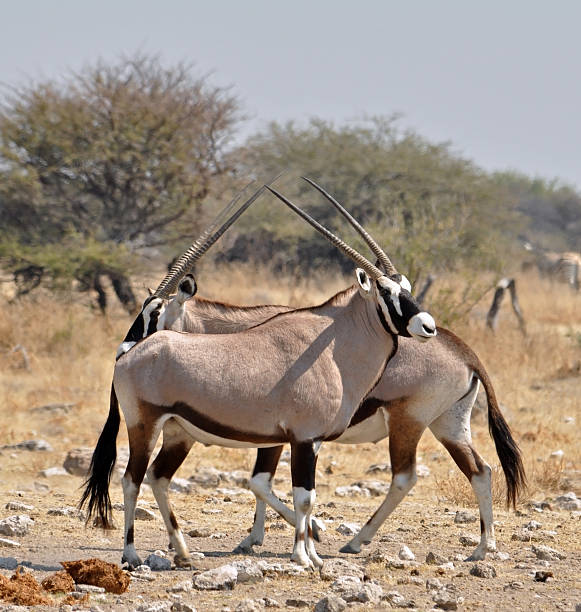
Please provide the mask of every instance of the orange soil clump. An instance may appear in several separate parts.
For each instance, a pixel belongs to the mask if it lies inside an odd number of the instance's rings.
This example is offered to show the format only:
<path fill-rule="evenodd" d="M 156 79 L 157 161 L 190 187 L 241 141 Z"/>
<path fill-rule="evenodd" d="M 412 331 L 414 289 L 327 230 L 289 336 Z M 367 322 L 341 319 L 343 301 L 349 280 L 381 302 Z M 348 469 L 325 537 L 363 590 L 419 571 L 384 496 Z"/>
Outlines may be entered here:
<path fill-rule="evenodd" d="M 9 579 L 0 574 L 0 599 L 18 605 L 28 606 L 35 605 L 54 605 L 52 601 L 43 594 L 43 590 L 40 584 L 36 581 L 34 577 L 26 573 L 20 569 Z"/>
<path fill-rule="evenodd" d="M 69 573 L 64 570 L 62 570 L 51 575 L 44 579 L 41 584 L 44 590 L 50 592 L 69 592 L 75 590 L 75 584 Z"/>
<path fill-rule="evenodd" d="M 61 562 L 61 564 L 76 583 L 93 585 L 103 587 L 108 592 L 119 594 L 127 591 L 131 580 L 130 575 L 118 566 L 112 563 L 106 562 L 96 558 L 76 561 Z"/>

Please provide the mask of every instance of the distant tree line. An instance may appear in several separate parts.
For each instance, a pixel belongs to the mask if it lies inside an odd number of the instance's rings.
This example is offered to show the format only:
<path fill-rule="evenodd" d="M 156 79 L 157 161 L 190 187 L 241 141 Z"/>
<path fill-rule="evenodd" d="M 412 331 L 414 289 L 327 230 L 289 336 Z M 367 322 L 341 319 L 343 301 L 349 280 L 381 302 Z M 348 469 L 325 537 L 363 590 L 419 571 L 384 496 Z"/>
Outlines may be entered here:
<path fill-rule="evenodd" d="M 235 148 L 230 141 L 244 118 L 240 101 L 227 89 L 212 86 L 207 77 L 196 77 L 191 66 L 183 64 L 167 67 L 156 57 L 138 55 L 110 64 L 99 62 L 61 80 L 16 86 L 5 93 L 0 110 L 0 265 L 16 277 L 22 294 L 41 284 L 57 289 L 75 281 L 78 289 L 96 291 L 102 309 L 107 303 L 102 279 L 108 278 L 128 311 L 136 308 L 130 277 L 144 269 L 144 256 L 170 259 L 191 241 L 226 198 L 253 176 L 262 181 L 284 169 L 288 170 L 276 186 L 357 247 L 365 249 L 333 210 L 299 175 L 306 174 L 329 190 L 382 242 L 398 266 L 418 283 L 430 273 L 468 269 L 501 271 L 523 255 L 523 238 L 547 248 L 581 250 L 581 195 L 570 186 L 514 173 L 487 173 L 454 151 L 450 143 L 433 143 L 411 130 L 403 130 L 397 116 L 374 117 L 339 126 L 317 118 L 305 124 L 272 124 Z M 293 272 L 322 267 L 350 270 L 351 264 L 284 207 L 264 195 L 230 232 L 216 258 L 229 262 L 244 261 L 267 262 L 278 271 Z"/>

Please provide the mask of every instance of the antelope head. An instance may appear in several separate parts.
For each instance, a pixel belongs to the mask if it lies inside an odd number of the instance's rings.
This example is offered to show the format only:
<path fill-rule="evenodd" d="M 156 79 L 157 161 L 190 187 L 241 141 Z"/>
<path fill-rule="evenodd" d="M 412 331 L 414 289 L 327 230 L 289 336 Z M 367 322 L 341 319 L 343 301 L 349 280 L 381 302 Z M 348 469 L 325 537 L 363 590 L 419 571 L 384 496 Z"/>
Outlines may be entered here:
<path fill-rule="evenodd" d="M 305 179 L 325 196 L 350 223 L 363 238 L 377 257 L 383 270 L 377 267 L 281 194 L 267 185 L 267 189 L 305 220 L 358 265 L 356 274 L 360 292 L 365 298 L 375 300 L 380 321 L 388 333 L 395 336 L 399 335 L 425 341 L 437 335 L 436 325 L 432 316 L 422 309 L 410 292 L 411 287 L 407 278 L 399 273 L 387 255 L 370 235 L 334 198 L 310 179 Z"/>
<path fill-rule="evenodd" d="M 242 194 L 237 195 L 218 215 L 212 223 L 190 247 L 179 257 L 156 289 L 144 302 L 141 310 L 134 321 L 124 340 L 119 347 L 117 353 L 117 359 L 133 347 L 137 342 L 159 330 L 171 327 L 183 315 L 185 302 L 193 297 L 197 290 L 197 284 L 192 274 L 188 273 L 194 265 L 223 234 L 248 208 L 264 192 L 265 186 L 262 186 L 234 213 L 217 229 L 216 228 L 238 203 Z"/>

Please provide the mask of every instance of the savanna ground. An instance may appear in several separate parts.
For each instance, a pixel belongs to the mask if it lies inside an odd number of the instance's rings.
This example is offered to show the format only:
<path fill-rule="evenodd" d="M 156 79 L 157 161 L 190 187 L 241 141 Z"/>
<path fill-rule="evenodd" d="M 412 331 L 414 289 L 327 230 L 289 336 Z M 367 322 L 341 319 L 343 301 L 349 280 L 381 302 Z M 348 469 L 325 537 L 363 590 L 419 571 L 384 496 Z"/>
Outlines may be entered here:
<path fill-rule="evenodd" d="M 388 592 L 396 590 L 419 609 L 429 609 L 435 604 L 425 587 L 426 579 L 438 577 L 443 584 L 453 583 L 464 600 L 461 609 L 572 610 L 581 602 L 581 537 L 579 512 L 559 509 L 553 500 L 569 490 L 581 495 L 581 439 L 579 435 L 581 364 L 581 296 L 529 274 L 518 279 L 519 295 L 529 333 L 523 338 L 507 303 L 503 306 L 496 334 L 485 331 L 484 316 L 491 299 L 490 292 L 465 321 L 451 326 L 479 355 L 491 375 L 501 406 L 522 449 L 530 486 L 516 513 L 505 509 L 503 476 L 495 469 L 494 494 L 497 545 L 509 558 L 488 558 L 498 575 L 486 580 L 469 574 L 472 564 L 459 561 L 473 550 L 460 545 L 460 535 L 479 535 L 478 523 L 454 524 L 455 510 L 465 509 L 478 514 L 470 487 L 444 450 L 428 431 L 421 441 L 417 456 L 429 471 L 361 553 L 346 559 L 359 565 Z M 116 347 L 130 325 L 129 317 L 115 308 L 106 319 L 85 305 L 39 294 L 14 304 L 4 304 L 0 328 L 0 446 L 14 445 L 25 440 L 44 439 L 52 446 L 52 451 L 0 450 L 0 519 L 19 513 L 5 508 L 9 501 L 23 502 L 35 508 L 26 512 L 35 522 L 27 536 L 15 537 L 21 548 L 0 548 L 0 557 L 12 556 L 31 565 L 37 580 L 60 568 L 59 562 L 94 557 L 119 563 L 122 549 L 122 511 L 114 512 L 118 529 L 106 532 L 85 525 L 79 518 L 48 515 L 47 509 L 77 505 L 82 478 L 70 475 L 41 477 L 41 470 L 61 465 L 69 449 L 94 446 L 105 420 Z M 388 462 L 387 441 L 374 445 L 325 445 L 319 454 L 316 515 L 326 521 L 327 529 L 317 549 L 323 559 L 340 557 L 339 548 L 350 538 L 335 531 L 340 523 L 364 523 L 379 504 L 381 497 L 337 497 L 335 488 L 364 480 L 389 480 L 389 473 L 366 474 L 370 465 Z M 231 554 L 253 521 L 254 503 L 250 494 L 233 495 L 198 486 L 190 494 L 172 493 L 171 500 L 184 532 L 208 529 L 209 537 L 186 537 L 190 550 L 202 552 L 205 557 L 195 561 L 197 570 L 209 569 L 243 557 Z M 332 284 L 319 278 L 303 283 L 242 269 L 221 275 L 203 274 L 199 277 L 200 295 L 237 303 L 288 303 L 299 305 L 318 303 L 351 281 L 337 278 Z M 232 591 L 185 593 L 181 599 L 200 610 L 234 609 L 245 598 L 273 597 L 285 608 L 287 599 L 301 599 L 313 605 L 332 589 L 313 571 L 304 575 L 275 577 L 256 584 L 237 585 Z M 166 588 L 192 578 L 192 569 L 158 572 L 153 582 L 134 581 L 124 595 L 108 595 L 97 604 L 103 609 L 134 609 L 145 603 L 171 600 Z M 252 470 L 254 451 L 195 446 L 176 476 L 187 478 L 208 466 L 223 470 Z M 269 512 L 264 546 L 256 548 L 253 558 L 288 563 L 294 532 Z M 136 547 L 143 558 L 155 550 L 167 550 L 167 535 L 159 514 L 157 520 L 136 522 Z M 530 543 L 511 539 L 513 534 L 533 519 L 541 523 L 537 544 L 549 545 L 567 558 L 545 564 L 534 556 Z M 473 436 L 476 448 L 495 467 L 498 462 L 482 411 L 477 405 L 473 414 Z M 396 569 L 385 562 L 386 557 L 396 558 L 403 543 L 414 552 L 418 566 Z M 274 487 L 290 501 L 290 468 L 281 464 Z M 429 550 L 453 561 L 454 568 L 445 570 L 423 563 Z M 120 479 L 116 472 L 111 485 L 112 502 L 122 502 Z M 546 582 L 535 582 L 534 570 L 549 570 L 554 576 Z M 151 489 L 145 486 L 140 500 L 155 510 Z M 117 447 L 127 444 L 123 423 Z M 540 512 L 531 502 L 548 502 Z M 391 607 L 386 600 L 378 607 Z M 251 278 L 261 281 L 252 287 Z M 5 577 L 13 572 L 0 570 Z"/>

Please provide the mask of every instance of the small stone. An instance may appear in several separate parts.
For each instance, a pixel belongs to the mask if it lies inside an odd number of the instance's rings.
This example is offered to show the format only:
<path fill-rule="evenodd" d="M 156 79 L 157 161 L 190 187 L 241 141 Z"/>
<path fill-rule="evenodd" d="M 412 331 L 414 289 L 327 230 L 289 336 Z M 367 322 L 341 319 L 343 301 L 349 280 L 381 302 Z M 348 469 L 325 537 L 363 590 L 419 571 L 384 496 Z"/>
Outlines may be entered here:
<path fill-rule="evenodd" d="M 253 599 L 247 598 L 238 603 L 235 609 L 235 612 L 257 612 L 263 609 L 262 603 L 258 601 Z"/>
<path fill-rule="evenodd" d="M 348 497 L 359 496 L 370 497 L 370 491 L 367 489 L 363 489 L 356 485 L 349 485 L 345 486 L 340 486 L 335 489 L 335 495 L 341 497 Z"/>
<path fill-rule="evenodd" d="M 482 562 L 478 562 L 472 566 L 469 573 L 474 576 L 482 578 L 494 578 L 497 574 L 495 569 L 492 565 Z"/>
<path fill-rule="evenodd" d="M 148 565 L 142 564 L 134 569 L 131 574 L 132 578 L 137 580 L 148 581 L 150 582 L 155 581 L 155 576 L 152 575 L 152 569 Z"/>
<path fill-rule="evenodd" d="M 411 550 L 405 545 L 403 545 L 400 549 L 398 553 L 398 557 L 403 560 L 412 561 L 410 560 L 415 560 L 415 556 Z"/>
<path fill-rule="evenodd" d="M 15 501 L 11 501 L 6 504 L 5 507 L 7 510 L 19 512 L 26 512 L 34 510 L 34 506 Z"/>
<path fill-rule="evenodd" d="M 190 481 L 205 487 L 217 487 L 221 479 L 221 472 L 213 467 L 204 467 L 199 470 L 196 474 L 190 476 Z"/>
<path fill-rule="evenodd" d="M 438 578 L 428 578 L 426 581 L 426 589 L 427 591 L 438 590 L 443 588 L 443 584 L 441 582 Z"/>
<path fill-rule="evenodd" d="M 504 585 L 503 589 L 506 590 L 520 590 L 524 589 L 524 583 L 520 581 L 512 581 Z"/>
<path fill-rule="evenodd" d="M 357 534 L 360 531 L 361 527 L 358 523 L 341 523 L 336 529 L 337 532 L 343 535 L 349 536 Z"/>
<path fill-rule="evenodd" d="M 531 520 L 522 527 L 525 529 L 527 529 L 531 531 L 540 529 L 543 525 L 541 523 L 535 520 Z"/>
<path fill-rule="evenodd" d="M 106 589 L 100 586 L 88 584 L 77 584 L 75 587 L 78 592 L 87 593 L 105 593 Z"/>
<path fill-rule="evenodd" d="M 438 566 L 438 573 L 443 575 L 445 572 L 454 570 L 455 568 L 453 562 L 449 561 L 444 563 L 443 563 Z"/>
<path fill-rule="evenodd" d="M 170 482 L 169 486 L 169 490 L 181 493 L 190 493 L 194 488 L 194 486 L 190 480 L 183 478 L 174 477 Z"/>
<path fill-rule="evenodd" d="M 174 593 L 187 593 L 193 590 L 193 586 L 191 581 L 183 581 L 185 582 L 178 583 L 167 588 L 167 592 Z"/>
<path fill-rule="evenodd" d="M 85 478 L 89 470 L 91 460 L 93 453 L 93 449 L 86 447 L 84 448 L 76 448 L 69 451 L 68 452 L 63 464 L 63 467 L 69 474 Z"/>
<path fill-rule="evenodd" d="M 172 606 L 172 602 L 166 601 L 159 601 L 157 602 L 151 602 L 142 604 L 136 608 L 137 612 L 169 612 Z"/>
<path fill-rule="evenodd" d="M 14 548 L 18 548 L 22 546 L 19 542 L 5 538 L 0 538 L 0 547 Z"/>
<path fill-rule="evenodd" d="M 10 557 L 0 557 L 0 569 L 10 570 L 14 570 L 18 566 L 18 562 L 16 558 Z"/>
<path fill-rule="evenodd" d="M 51 452 L 53 450 L 50 444 L 44 440 L 40 439 L 41 440 L 29 440 L 18 443 L 17 444 L 4 446 L 3 448 L 20 450 L 35 451 Z"/>
<path fill-rule="evenodd" d="M 355 593 L 353 597 L 349 597 L 349 593 L 343 593 L 343 598 L 347 601 L 354 601 L 376 605 L 380 603 L 383 595 L 383 588 L 378 584 L 369 580 L 363 584 L 361 588 Z"/>
<path fill-rule="evenodd" d="M 444 557 L 432 551 L 429 551 L 426 556 L 426 561 L 425 559 L 426 564 L 433 565 L 441 565 L 447 562 L 448 560 Z"/>
<path fill-rule="evenodd" d="M 535 582 L 546 582 L 551 578 L 553 578 L 553 572 L 548 570 L 539 570 L 535 572 L 534 579 Z"/>
<path fill-rule="evenodd" d="M 27 534 L 34 522 L 28 515 L 14 515 L 1 520 L 0 521 L 0 534 L 10 536 L 23 536 Z"/>
<path fill-rule="evenodd" d="M 232 590 L 237 581 L 237 571 L 235 567 L 230 564 L 227 564 L 213 569 L 202 572 L 193 577 L 193 584 L 196 589 L 201 590 Z"/>
<path fill-rule="evenodd" d="M 462 545 L 467 547 L 469 546 L 471 547 L 476 546 L 479 544 L 480 540 L 479 538 L 473 535 L 463 535 L 459 537 L 459 541 Z"/>
<path fill-rule="evenodd" d="M 208 528 L 194 528 L 187 532 L 188 536 L 196 538 L 199 537 L 203 538 L 208 537 L 211 535 L 212 531 Z"/>
<path fill-rule="evenodd" d="M 385 496 L 389 489 L 389 485 L 390 484 L 374 480 L 368 480 L 364 481 L 360 481 L 350 486 L 358 487 L 363 490 L 367 490 L 371 496 Z"/>
<path fill-rule="evenodd" d="M 387 472 L 391 470 L 391 468 L 390 464 L 386 463 L 379 463 L 377 464 L 373 464 L 365 471 L 368 473 Z"/>
<path fill-rule="evenodd" d="M 243 559 L 245 560 L 235 561 L 230 564 L 237 570 L 237 583 L 254 583 L 262 581 L 264 577 L 263 572 L 256 561 L 249 559 Z"/>
<path fill-rule="evenodd" d="M 446 587 L 433 593 L 432 598 L 437 607 L 441 609 L 448 610 L 457 610 L 459 604 L 463 603 L 463 598 L 458 597 L 456 593 L 450 589 L 451 584 Z"/>
<path fill-rule="evenodd" d="M 49 508 L 47 511 L 47 515 L 55 516 L 76 517 L 74 518 L 84 519 L 84 513 L 78 509 L 70 506 L 59 508 Z"/>
<path fill-rule="evenodd" d="M 293 563 L 273 563 L 265 561 L 257 561 L 258 565 L 265 575 L 270 576 L 284 575 L 293 576 L 298 576 L 306 573 L 306 568 Z"/>
<path fill-rule="evenodd" d="M 196 612 L 196 608 L 188 603 L 180 601 L 176 601 L 172 603 L 171 608 L 170 607 L 171 612 Z"/>
<path fill-rule="evenodd" d="M 511 535 L 511 540 L 515 541 L 528 542 L 532 541 L 532 532 L 527 529 L 519 529 Z"/>
<path fill-rule="evenodd" d="M 344 599 L 337 595 L 330 594 L 324 597 L 318 601 L 314 608 L 314 612 L 341 612 L 346 609 L 347 603 Z"/>
<path fill-rule="evenodd" d="M 148 556 L 144 561 L 144 564 L 151 568 L 152 571 L 167 571 L 171 570 L 171 564 L 170 560 L 161 556 L 157 554 L 153 553 Z"/>
<path fill-rule="evenodd" d="M 464 524 L 476 522 L 479 519 L 475 515 L 467 511 L 463 510 L 460 510 L 456 512 L 454 519 L 454 523 L 459 524 Z"/>
<path fill-rule="evenodd" d="M 506 561 L 510 560 L 510 554 L 505 552 L 497 551 L 490 553 L 490 559 L 500 561 Z"/>
<path fill-rule="evenodd" d="M 353 563 L 343 559 L 327 559 L 320 570 L 320 575 L 323 580 L 331 581 L 336 579 L 341 576 L 352 576 L 356 577 L 360 580 L 363 580 L 365 572 L 361 567 Z"/>
<path fill-rule="evenodd" d="M 68 473 L 63 467 L 57 466 L 56 467 L 52 467 L 44 469 L 39 472 L 39 476 L 44 478 L 48 478 L 56 476 L 67 476 Z"/>
<path fill-rule="evenodd" d="M 550 457 L 553 459 L 558 460 L 562 459 L 564 455 L 564 451 L 560 449 L 552 452 L 551 451 Z"/>
<path fill-rule="evenodd" d="M 382 599 L 389 602 L 393 607 L 401 607 L 405 602 L 405 598 L 397 591 L 390 591 L 383 595 Z"/>
<path fill-rule="evenodd" d="M 353 576 L 346 575 L 337 577 L 333 583 L 331 584 L 331 588 L 335 591 L 343 592 L 357 589 L 361 586 L 362 582 L 360 578 Z"/>
<path fill-rule="evenodd" d="M 265 598 L 260 598 L 258 601 L 262 602 L 263 606 L 267 608 L 278 608 L 282 607 L 280 603 L 276 600 L 272 598 L 268 597 L 263 597 Z"/>
<path fill-rule="evenodd" d="M 285 601 L 287 607 L 300 608 L 307 608 L 311 606 L 311 602 L 307 600 L 298 598 L 290 598 Z"/>
<path fill-rule="evenodd" d="M 581 500 L 577 498 L 576 494 L 573 492 L 569 492 L 565 494 L 556 498 L 555 503 L 561 510 L 576 511 L 581 510 Z"/>
<path fill-rule="evenodd" d="M 532 545 L 532 551 L 538 559 L 549 561 L 560 560 L 567 558 L 567 555 L 550 547 L 543 545 Z"/>
<path fill-rule="evenodd" d="M 156 514 L 152 511 L 148 509 L 138 505 L 135 509 L 135 519 L 140 520 L 145 520 L 150 521 L 155 520 Z"/>

